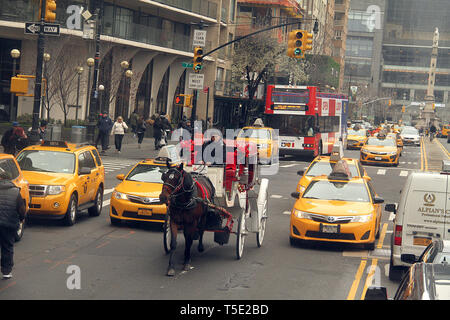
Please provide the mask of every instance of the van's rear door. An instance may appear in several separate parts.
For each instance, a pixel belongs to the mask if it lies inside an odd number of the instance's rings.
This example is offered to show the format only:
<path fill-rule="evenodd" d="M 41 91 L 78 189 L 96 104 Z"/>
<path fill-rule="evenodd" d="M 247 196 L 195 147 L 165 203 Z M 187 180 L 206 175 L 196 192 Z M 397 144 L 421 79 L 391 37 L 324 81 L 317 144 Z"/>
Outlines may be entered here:
<path fill-rule="evenodd" d="M 445 218 L 444 216 L 447 205 L 448 200 L 446 194 L 448 187 L 448 176 L 435 174 L 419 173 L 412 183 L 405 210 L 405 215 L 403 220 L 402 239 L 402 253 L 414 254 L 418 257 L 431 241 L 444 237 Z"/>

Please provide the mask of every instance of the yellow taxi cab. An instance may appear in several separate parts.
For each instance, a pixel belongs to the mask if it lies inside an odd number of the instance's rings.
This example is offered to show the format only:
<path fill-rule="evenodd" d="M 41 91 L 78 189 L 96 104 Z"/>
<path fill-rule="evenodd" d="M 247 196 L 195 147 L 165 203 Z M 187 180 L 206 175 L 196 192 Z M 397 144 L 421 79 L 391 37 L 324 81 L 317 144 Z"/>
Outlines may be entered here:
<path fill-rule="evenodd" d="M 317 156 L 310 164 L 305 170 L 301 170 L 296 173 L 301 176 L 301 177 L 297 185 L 296 191 L 302 193 L 306 188 L 314 177 L 325 175 L 329 175 L 332 171 L 335 165 L 339 160 L 343 160 L 347 162 L 350 172 L 353 177 L 361 177 L 366 179 L 371 180 L 364 168 L 362 166 L 358 159 L 347 158 L 343 157 L 343 152 L 341 146 L 335 143 L 331 156 Z"/>
<path fill-rule="evenodd" d="M 63 219 L 66 225 L 71 226 L 76 222 L 78 212 L 87 209 L 91 216 L 99 216 L 102 210 L 105 172 L 102 161 L 96 148 L 92 146 L 71 144 L 64 141 L 44 141 L 39 145 L 32 145 L 22 150 L 17 156 L 17 160 L 26 180 L 29 181 L 30 194 L 31 198 L 29 216 L 52 219 Z"/>
<path fill-rule="evenodd" d="M 30 200 L 29 187 L 29 183 L 25 178 L 16 160 L 13 155 L 7 154 L 0 154 L 0 168 L 9 175 L 10 180 L 20 189 L 21 196 L 24 201 L 27 213 L 28 213 Z M 23 220 L 19 225 L 15 238 L 16 241 L 18 241 L 22 238 L 24 230 L 24 226 L 25 222 Z"/>
<path fill-rule="evenodd" d="M 248 126 L 242 128 L 239 132 L 237 136 L 236 143 L 254 143 L 257 147 L 258 153 L 258 157 L 261 163 L 265 164 L 270 163 L 274 160 L 274 156 L 278 155 L 278 144 L 274 135 L 274 131 L 272 128 L 260 126 Z"/>
<path fill-rule="evenodd" d="M 450 132 L 450 125 L 446 124 L 448 125 L 443 125 L 442 128 L 441 135 L 444 137 L 448 137 L 448 133 Z"/>
<path fill-rule="evenodd" d="M 347 133 L 347 143 L 346 148 L 349 149 L 360 149 L 364 143 L 368 135 L 368 134 L 367 130 L 363 129 L 356 130 L 354 129 L 349 129 Z"/>
<path fill-rule="evenodd" d="M 398 133 L 392 132 L 394 133 L 389 133 L 388 132 L 387 137 L 395 139 L 397 143 L 397 146 L 400 150 L 400 157 L 402 154 L 403 148 L 404 146 L 402 138 L 401 138 L 399 133 Z"/>
<path fill-rule="evenodd" d="M 380 134 L 375 137 L 371 137 L 367 138 L 365 143 L 360 151 L 360 162 L 363 164 L 389 164 L 394 166 L 398 166 L 399 162 L 400 152 L 400 148 L 397 147 L 397 140 Z"/>
<path fill-rule="evenodd" d="M 329 176 L 324 175 L 313 178 L 303 193 L 295 192 L 291 194 L 296 200 L 291 213 L 290 224 L 290 241 L 292 246 L 299 240 L 307 240 L 359 244 L 363 245 L 369 250 L 374 250 L 376 238 L 379 236 L 382 211 L 381 204 L 385 201 L 377 196 L 370 182 L 366 179 L 351 176 L 350 171 L 345 160 L 340 160 Z"/>
<path fill-rule="evenodd" d="M 126 175 L 122 174 L 118 175 L 117 179 L 121 181 L 115 188 L 112 194 L 110 202 L 110 220 L 112 225 L 118 225 L 123 221 L 132 221 L 155 222 L 164 223 L 167 211 L 166 205 L 160 201 L 159 196 L 163 188 L 162 174 L 168 170 L 166 160 L 170 159 L 172 166 L 177 164 L 181 161 L 176 153 L 175 146 L 170 145 L 162 148 L 159 153 L 157 158 L 153 159 L 148 159 L 138 162 Z"/>

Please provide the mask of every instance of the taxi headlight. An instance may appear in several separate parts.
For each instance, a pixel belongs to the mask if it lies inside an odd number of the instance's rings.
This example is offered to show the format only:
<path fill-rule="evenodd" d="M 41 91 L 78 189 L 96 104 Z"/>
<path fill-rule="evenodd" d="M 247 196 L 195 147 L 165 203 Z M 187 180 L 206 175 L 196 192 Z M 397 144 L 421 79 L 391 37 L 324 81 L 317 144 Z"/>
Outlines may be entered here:
<path fill-rule="evenodd" d="M 50 195 L 57 195 L 65 191 L 65 187 L 60 185 L 49 185 L 47 189 L 47 194 Z"/>
<path fill-rule="evenodd" d="M 114 191 L 112 195 L 115 198 L 119 200 L 128 200 L 128 198 L 126 194 L 115 191 Z"/>
<path fill-rule="evenodd" d="M 363 223 L 371 221 L 372 217 L 372 215 L 370 214 L 368 215 L 354 216 L 352 220 L 352 222 L 356 222 Z"/>
<path fill-rule="evenodd" d="M 397 153 L 397 151 L 393 151 L 393 152 L 388 153 L 391 155 L 396 155 Z"/>
<path fill-rule="evenodd" d="M 293 211 L 294 216 L 300 219 L 311 219 L 311 217 L 310 213 L 302 211 L 295 209 Z"/>

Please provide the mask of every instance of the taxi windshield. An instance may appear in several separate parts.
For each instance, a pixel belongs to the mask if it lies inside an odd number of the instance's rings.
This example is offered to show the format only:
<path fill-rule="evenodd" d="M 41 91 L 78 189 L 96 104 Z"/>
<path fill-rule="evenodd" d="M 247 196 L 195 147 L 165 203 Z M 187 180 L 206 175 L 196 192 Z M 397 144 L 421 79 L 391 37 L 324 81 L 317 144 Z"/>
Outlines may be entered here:
<path fill-rule="evenodd" d="M 317 181 L 312 181 L 305 191 L 302 198 L 309 199 L 332 200 L 340 201 L 357 202 L 371 202 L 366 188 L 364 184 L 360 183 L 352 183 L 335 181 L 323 180 Z"/>
<path fill-rule="evenodd" d="M 238 136 L 240 138 L 249 138 L 266 139 L 270 139 L 270 134 L 268 130 L 262 129 L 243 129 L 245 130 L 241 130 Z"/>
<path fill-rule="evenodd" d="M 358 131 L 353 130 L 349 130 L 348 133 L 348 135 L 352 135 L 363 136 L 365 137 L 366 136 L 366 132 L 363 130 L 356 130 Z"/>
<path fill-rule="evenodd" d="M 396 145 L 396 141 L 391 138 L 384 139 L 374 138 L 369 138 L 366 143 L 366 145 L 371 146 L 386 146 L 395 147 Z"/>
<path fill-rule="evenodd" d="M 327 175 L 327 176 L 331 173 L 335 163 L 316 161 L 314 161 L 308 170 L 305 175 L 314 177 L 322 175 Z M 348 165 L 350 172 L 352 176 L 359 176 L 357 169 L 355 165 L 351 163 L 348 163 Z"/>
<path fill-rule="evenodd" d="M 163 184 L 162 178 L 162 174 L 169 170 L 164 166 L 149 165 L 143 164 L 139 164 L 130 172 L 126 178 L 127 181 L 133 181 L 149 183 L 159 183 Z"/>
<path fill-rule="evenodd" d="M 26 150 L 18 155 L 17 160 L 21 169 L 21 170 L 28 171 L 44 172 L 55 173 L 64 173 L 73 174 L 75 170 L 75 155 L 72 153 L 55 151 L 47 150 Z"/>

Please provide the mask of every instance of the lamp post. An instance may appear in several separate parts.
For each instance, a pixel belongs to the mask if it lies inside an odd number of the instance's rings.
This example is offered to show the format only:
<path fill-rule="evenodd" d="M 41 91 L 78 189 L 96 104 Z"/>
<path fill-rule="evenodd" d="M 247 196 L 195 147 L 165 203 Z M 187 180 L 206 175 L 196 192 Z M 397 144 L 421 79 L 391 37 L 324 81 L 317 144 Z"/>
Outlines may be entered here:
<path fill-rule="evenodd" d="M 86 96 L 85 115 L 85 120 L 89 119 L 88 118 L 88 115 L 90 92 L 91 71 L 91 68 L 94 66 L 95 62 L 94 58 L 88 58 L 86 62 L 88 67 L 88 76 L 87 91 Z"/>
<path fill-rule="evenodd" d="M 126 71 L 128 71 L 129 66 L 129 62 L 125 60 L 121 62 L 120 65 L 124 73 L 124 77 L 122 79 L 121 96 L 120 94 L 121 102 L 121 109 L 119 113 L 118 114 L 116 109 L 116 114 L 120 115 L 122 116 L 124 111 L 125 97 L 125 89 L 126 75 Z"/>
<path fill-rule="evenodd" d="M 125 73 L 125 81 L 128 85 L 128 81 L 133 75 L 133 74 L 132 70 L 127 70 Z M 129 99 L 128 101 L 126 104 L 126 112 L 125 117 L 128 118 L 129 110 Z M 128 97 L 129 98 L 129 94 Z"/>
<path fill-rule="evenodd" d="M 15 121 L 16 120 L 17 112 L 15 108 L 14 107 L 14 93 L 11 92 L 10 102 L 9 115 L 11 121 Z M 13 60 L 13 68 L 11 80 L 15 75 L 16 73 L 16 61 L 20 56 L 21 52 L 17 49 L 12 49 L 10 53 Z"/>
<path fill-rule="evenodd" d="M 99 91 L 99 104 L 101 113 L 103 113 L 103 99 L 104 89 L 105 89 L 104 85 L 99 85 L 98 89 Z"/>
<path fill-rule="evenodd" d="M 76 69 L 76 71 L 78 75 L 77 91 L 76 106 L 76 114 L 75 119 L 76 117 L 76 122 L 78 125 L 78 118 L 79 102 L 79 98 L 80 82 L 81 74 L 82 74 L 84 70 L 83 67 L 79 66 Z"/>
<path fill-rule="evenodd" d="M 47 53 L 44 53 L 43 57 L 44 63 L 43 67 L 43 71 L 45 82 L 45 95 L 48 101 L 48 84 L 49 84 L 47 72 L 47 64 L 50 60 L 51 59 L 51 55 Z M 45 113 L 45 106 L 46 104 L 45 99 L 42 99 L 41 104 L 42 104 L 41 109 L 41 118 L 44 118 L 45 116 L 44 111 Z"/>

